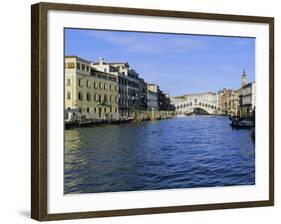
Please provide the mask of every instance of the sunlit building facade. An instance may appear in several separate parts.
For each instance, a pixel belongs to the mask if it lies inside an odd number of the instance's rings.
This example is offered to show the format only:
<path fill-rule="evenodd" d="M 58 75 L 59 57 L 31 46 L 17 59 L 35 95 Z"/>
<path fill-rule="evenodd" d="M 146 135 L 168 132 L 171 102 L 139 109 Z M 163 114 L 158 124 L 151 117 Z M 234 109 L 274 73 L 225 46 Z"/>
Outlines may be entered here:
<path fill-rule="evenodd" d="M 113 75 L 106 72 L 99 71 L 92 67 L 90 62 L 76 56 L 65 56 L 65 111 L 76 109 L 80 113 L 82 117 L 86 119 L 103 120 L 107 119 L 108 120 L 113 119 L 111 120 L 119 119 L 118 102 L 118 82 L 117 77 Z"/>

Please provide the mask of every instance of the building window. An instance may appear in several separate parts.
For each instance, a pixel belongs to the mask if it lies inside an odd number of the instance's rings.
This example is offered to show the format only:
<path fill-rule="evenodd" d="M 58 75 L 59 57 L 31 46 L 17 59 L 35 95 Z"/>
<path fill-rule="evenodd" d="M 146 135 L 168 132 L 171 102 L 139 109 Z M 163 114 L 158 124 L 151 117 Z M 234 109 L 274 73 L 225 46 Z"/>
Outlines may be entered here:
<path fill-rule="evenodd" d="M 101 95 L 98 95 L 98 102 L 101 102 Z"/>
<path fill-rule="evenodd" d="M 112 96 L 110 94 L 110 102 L 112 102 Z"/>
<path fill-rule="evenodd" d="M 75 68 L 75 63 L 74 62 L 70 62 L 68 63 L 67 64 L 67 68 L 71 69 Z"/>
<path fill-rule="evenodd" d="M 82 87 L 82 79 L 78 79 L 78 86 L 81 87 Z"/>
<path fill-rule="evenodd" d="M 91 96 L 89 92 L 87 94 L 87 101 L 91 101 Z"/>
<path fill-rule="evenodd" d="M 94 113 L 96 113 L 96 108 L 94 108 Z"/>
<path fill-rule="evenodd" d="M 90 70 L 88 64 L 86 67 L 87 72 L 88 71 Z"/>
<path fill-rule="evenodd" d="M 90 80 L 88 80 L 87 79 L 86 84 L 89 89 L 91 85 L 90 84 Z"/>
<path fill-rule="evenodd" d="M 71 84 L 71 80 L 69 79 L 67 79 L 67 86 L 70 86 Z"/>
<path fill-rule="evenodd" d="M 82 70 L 85 70 L 85 64 L 82 64 Z"/>
<path fill-rule="evenodd" d="M 67 92 L 67 99 L 70 100 L 71 99 L 71 95 L 70 92 Z"/>
<path fill-rule="evenodd" d="M 104 106 L 104 113 L 106 113 L 106 108 Z"/>
<path fill-rule="evenodd" d="M 78 100 L 83 100 L 83 96 L 82 92 L 78 92 Z"/>
<path fill-rule="evenodd" d="M 115 112 L 117 112 L 117 108 L 115 108 Z"/>
<path fill-rule="evenodd" d="M 88 106 L 87 108 L 87 113 L 91 112 L 90 111 L 90 108 Z"/>
<path fill-rule="evenodd" d="M 108 98 L 106 94 L 104 96 L 104 101 L 105 103 L 108 102 Z"/>
<path fill-rule="evenodd" d="M 102 89 L 102 84 L 103 83 L 99 82 L 99 89 Z"/>
<path fill-rule="evenodd" d="M 77 70 L 78 68 L 80 71 L 80 63 L 76 63 Z"/>
<path fill-rule="evenodd" d="M 98 95 L 94 94 L 94 101 L 97 101 L 97 96 Z"/>
<path fill-rule="evenodd" d="M 112 108 L 110 106 L 110 113 L 112 113 Z"/>
<path fill-rule="evenodd" d="M 107 88 L 106 84 L 104 82 L 104 88 L 106 91 Z"/>
<path fill-rule="evenodd" d="M 94 83 L 94 87 L 96 90 L 97 86 L 97 83 L 95 81 Z"/>

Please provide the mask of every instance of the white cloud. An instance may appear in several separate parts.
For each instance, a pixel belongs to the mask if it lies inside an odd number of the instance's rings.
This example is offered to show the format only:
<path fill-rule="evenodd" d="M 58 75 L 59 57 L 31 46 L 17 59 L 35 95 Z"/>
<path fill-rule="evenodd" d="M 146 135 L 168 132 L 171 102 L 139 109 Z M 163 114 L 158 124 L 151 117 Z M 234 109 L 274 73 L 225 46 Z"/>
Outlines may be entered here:
<path fill-rule="evenodd" d="M 95 31 L 90 33 L 91 37 L 92 36 L 113 44 L 117 44 L 122 46 L 121 50 L 132 53 L 160 53 L 164 51 L 169 51 L 184 52 L 188 50 L 197 49 L 201 48 L 203 45 L 203 43 L 199 41 L 187 36 L 183 37 L 173 37 L 169 36 L 169 37 L 162 36 L 160 37 L 157 33 L 157 38 L 153 38 L 153 34 L 145 34 L 139 39 L 135 34 L 134 36 L 130 35 L 126 36 L 124 34 L 116 33 L 105 31 Z"/>

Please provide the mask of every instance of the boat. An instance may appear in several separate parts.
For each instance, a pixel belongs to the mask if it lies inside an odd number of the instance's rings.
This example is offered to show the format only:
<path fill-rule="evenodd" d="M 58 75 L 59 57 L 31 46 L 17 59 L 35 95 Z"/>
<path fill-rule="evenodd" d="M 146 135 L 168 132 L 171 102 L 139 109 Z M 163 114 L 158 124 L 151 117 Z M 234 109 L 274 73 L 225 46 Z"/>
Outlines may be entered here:
<path fill-rule="evenodd" d="M 233 128 L 238 129 L 250 129 L 254 128 L 255 125 L 254 124 L 253 120 L 251 119 L 242 118 L 238 116 L 233 116 L 229 115 L 229 119 L 231 120 L 230 126 Z"/>
<path fill-rule="evenodd" d="M 231 127 L 237 129 L 252 129 L 254 127 L 254 123 L 250 120 L 244 120 L 240 121 L 235 121 L 231 123 L 230 124 Z"/>

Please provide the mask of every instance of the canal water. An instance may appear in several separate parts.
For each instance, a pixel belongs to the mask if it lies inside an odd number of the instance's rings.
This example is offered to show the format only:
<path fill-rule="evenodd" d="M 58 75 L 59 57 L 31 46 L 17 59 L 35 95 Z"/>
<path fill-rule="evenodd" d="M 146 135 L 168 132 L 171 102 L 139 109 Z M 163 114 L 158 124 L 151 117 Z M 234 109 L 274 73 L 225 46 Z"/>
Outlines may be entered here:
<path fill-rule="evenodd" d="M 166 120 L 152 121 L 86 128 L 79 128 L 65 131 L 65 154 L 64 189 L 65 193 L 83 193 L 106 192 L 187 188 L 241 185 L 255 185 L 255 149 L 250 130 L 239 130 L 231 129 L 228 118 L 223 116 L 202 116 L 185 117 Z"/>

